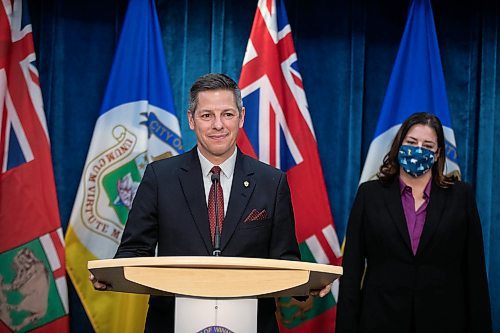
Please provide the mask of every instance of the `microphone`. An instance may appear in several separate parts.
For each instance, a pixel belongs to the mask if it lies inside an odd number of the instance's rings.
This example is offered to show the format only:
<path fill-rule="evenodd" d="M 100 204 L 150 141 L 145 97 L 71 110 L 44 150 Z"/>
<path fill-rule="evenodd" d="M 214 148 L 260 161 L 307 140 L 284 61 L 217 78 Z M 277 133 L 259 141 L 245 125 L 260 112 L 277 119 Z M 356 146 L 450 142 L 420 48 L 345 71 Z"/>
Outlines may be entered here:
<path fill-rule="evenodd" d="M 212 173 L 211 178 L 211 180 L 214 186 L 214 195 L 215 217 L 215 224 L 214 241 L 214 245 L 213 256 L 218 256 L 221 254 L 220 245 L 220 239 L 221 237 L 219 225 L 218 200 L 217 185 L 218 181 L 220 184 L 220 176 L 221 175 Z"/>

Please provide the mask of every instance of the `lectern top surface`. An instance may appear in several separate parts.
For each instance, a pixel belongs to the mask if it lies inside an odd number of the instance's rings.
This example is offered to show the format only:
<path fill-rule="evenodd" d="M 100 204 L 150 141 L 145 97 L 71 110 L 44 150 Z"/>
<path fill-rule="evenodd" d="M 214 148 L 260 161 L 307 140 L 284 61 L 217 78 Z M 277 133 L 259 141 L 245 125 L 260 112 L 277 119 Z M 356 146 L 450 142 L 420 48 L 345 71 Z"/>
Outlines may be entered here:
<path fill-rule="evenodd" d="M 89 269 L 131 266 L 168 267 L 216 268 L 273 269 L 308 270 L 312 271 L 342 275 L 342 267 L 337 266 L 296 261 L 256 258 L 234 257 L 191 256 L 165 256 L 163 257 L 152 257 L 126 258 L 88 261 L 88 267 Z"/>

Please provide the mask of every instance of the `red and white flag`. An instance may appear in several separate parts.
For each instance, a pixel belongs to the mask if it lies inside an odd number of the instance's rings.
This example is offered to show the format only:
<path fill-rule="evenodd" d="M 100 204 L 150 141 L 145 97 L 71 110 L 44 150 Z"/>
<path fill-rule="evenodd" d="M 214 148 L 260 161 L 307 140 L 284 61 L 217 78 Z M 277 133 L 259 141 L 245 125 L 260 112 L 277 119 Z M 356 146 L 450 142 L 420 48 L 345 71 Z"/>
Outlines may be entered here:
<path fill-rule="evenodd" d="M 314 130 L 308 107 L 292 36 L 283 0 L 259 0 L 257 9 L 248 43 L 239 84 L 246 110 L 244 129 L 238 139 L 238 144 L 242 151 L 286 172 L 290 186 L 296 221 L 296 230 L 303 261 L 337 265 L 341 265 L 341 253 L 328 198 L 318 152 Z M 310 298 L 305 302 L 299 302 L 292 298 L 280 298 L 278 316 L 282 331 L 293 332 L 332 332 L 335 324 L 335 308 L 338 291 L 338 281 L 335 281 L 331 294 L 323 298 Z"/>
<path fill-rule="evenodd" d="M 60 221 L 51 156 L 50 145 L 39 83 L 38 72 L 34 64 L 35 56 L 31 26 L 27 9 L 22 0 L 2 1 L 0 8 L 0 161 L 0 332 L 18 331 L 45 332 L 68 332 L 68 304 L 64 257 L 64 244 Z"/>

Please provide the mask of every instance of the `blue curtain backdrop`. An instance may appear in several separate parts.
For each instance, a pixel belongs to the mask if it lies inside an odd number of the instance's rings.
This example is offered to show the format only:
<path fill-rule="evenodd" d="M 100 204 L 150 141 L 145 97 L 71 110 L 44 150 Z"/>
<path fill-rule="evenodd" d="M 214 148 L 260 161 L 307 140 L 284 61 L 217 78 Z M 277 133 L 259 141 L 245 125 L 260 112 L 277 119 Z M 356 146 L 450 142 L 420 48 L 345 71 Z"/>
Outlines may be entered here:
<path fill-rule="evenodd" d="M 409 1 L 393 0 L 312 1 L 288 0 L 286 4 L 316 135 L 327 187 L 339 237 L 343 239 L 347 218 L 357 186 L 364 159 L 372 138 L 406 19 Z M 474 185 L 482 220 L 495 331 L 500 333 L 500 184 L 496 176 L 500 174 L 500 60 L 500 6 L 498 1 L 477 1 L 433 0 L 433 7 L 452 119 L 463 178 Z M 63 226 L 67 226 L 95 122 L 97 118 L 127 2 L 123 0 L 89 0 L 85 1 L 29 0 L 42 88 L 52 145 L 56 182 Z M 195 78 L 207 72 L 224 72 L 238 80 L 245 50 L 256 8 L 256 1 L 220 0 L 158 0 L 157 4 L 170 76 L 186 149 L 195 143 L 194 135 L 189 131 L 185 112 L 189 87 Z M 91 328 L 76 296 L 72 292 L 70 299 L 72 332 L 90 332 Z"/>

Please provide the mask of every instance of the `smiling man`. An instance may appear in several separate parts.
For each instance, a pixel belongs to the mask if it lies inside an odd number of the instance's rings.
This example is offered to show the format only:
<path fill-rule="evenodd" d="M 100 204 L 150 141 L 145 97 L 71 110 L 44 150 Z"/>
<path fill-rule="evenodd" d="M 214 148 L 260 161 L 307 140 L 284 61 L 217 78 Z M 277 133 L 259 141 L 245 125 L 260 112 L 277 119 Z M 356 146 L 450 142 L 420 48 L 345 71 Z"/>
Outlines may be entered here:
<path fill-rule="evenodd" d="M 219 73 L 219 76 L 209 74 L 196 82 L 191 89 L 191 97 L 188 115 L 190 129 L 196 133 L 199 152 L 214 165 L 221 164 L 233 155 L 236 150 L 236 141 L 239 129 L 243 127 L 245 111 L 241 104 L 241 95 L 238 89 L 227 83 L 228 89 L 221 88 L 211 89 L 212 84 L 219 82 L 211 82 L 216 78 L 223 78 L 226 80 L 231 80 Z M 219 85 L 215 84 L 215 88 Z"/>
<path fill-rule="evenodd" d="M 236 141 L 239 130 L 244 124 L 245 110 L 242 105 L 241 93 L 235 81 L 223 74 L 208 74 L 199 78 L 191 87 L 188 114 L 189 126 L 197 136 L 197 146 L 185 154 L 150 163 L 147 168 L 132 205 L 116 258 L 154 256 L 156 247 L 158 256 L 209 256 L 218 251 L 222 256 L 301 260 L 295 234 L 293 211 L 288 183 L 285 173 L 244 154 L 237 148 Z M 149 332 L 174 332 L 174 297 L 151 296 L 145 330 Z M 257 332 L 279 332 L 275 316 L 275 300 L 259 298 Z M 220 229 L 220 242 L 216 242 L 215 221 L 215 202 L 217 202 L 217 212 Z M 91 277 L 95 289 L 106 290 L 107 286 Z M 331 286 L 326 286 L 318 295 L 323 296 L 329 292 Z M 212 183 L 214 173 L 219 181 Z"/>

